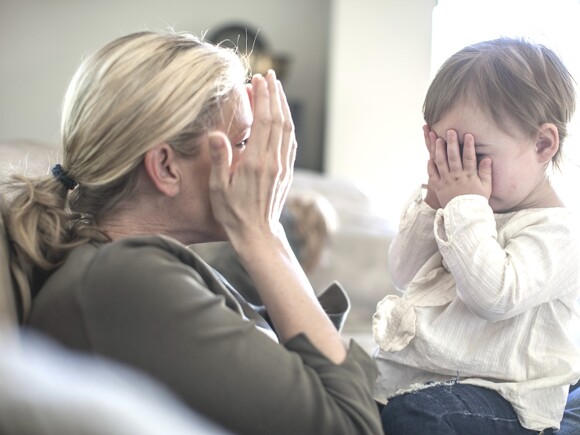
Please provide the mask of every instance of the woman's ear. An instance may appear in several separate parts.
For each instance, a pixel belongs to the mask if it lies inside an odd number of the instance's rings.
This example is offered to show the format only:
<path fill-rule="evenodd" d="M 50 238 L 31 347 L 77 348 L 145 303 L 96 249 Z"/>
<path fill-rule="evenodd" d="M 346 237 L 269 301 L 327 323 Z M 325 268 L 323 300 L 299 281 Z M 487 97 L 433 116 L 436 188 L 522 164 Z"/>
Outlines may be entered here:
<path fill-rule="evenodd" d="M 161 143 L 148 150 L 145 154 L 144 159 L 144 164 L 145 170 L 151 182 L 159 192 L 167 196 L 172 197 L 176 196 L 180 190 L 180 182 L 181 174 L 177 163 L 175 150 L 168 143 Z"/>
<path fill-rule="evenodd" d="M 545 123 L 540 126 L 536 138 L 536 152 L 538 157 L 538 161 L 542 163 L 546 163 L 550 162 L 559 149 L 559 135 L 557 127 L 551 123 Z"/>

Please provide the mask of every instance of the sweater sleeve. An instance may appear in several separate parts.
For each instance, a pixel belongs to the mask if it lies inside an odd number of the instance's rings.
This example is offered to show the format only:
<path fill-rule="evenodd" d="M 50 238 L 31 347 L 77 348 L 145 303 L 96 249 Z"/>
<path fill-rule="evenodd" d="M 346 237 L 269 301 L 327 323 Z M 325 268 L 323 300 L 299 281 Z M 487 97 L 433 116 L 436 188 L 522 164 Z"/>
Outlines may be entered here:
<path fill-rule="evenodd" d="M 575 289 L 579 271 L 579 250 L 571 219 L 562 208 L 549 212 L 545 209 L 513 215 L 509 223 L 503 225 L 502 233 L 498 235 L 495 217 L 485 198 L 475 195 L 466 195 L 455 198 L 443 209 L 438 211 L 435 224 L 435 232 L 440 251 L 448 268 L 455 277 L 458 297 L 476 314 L 489 321 L 498 321 L 513 317 L 533 307 L 559 298 Z"/>
<path fill-rule="evenodd" d="M 353 343 L 344 362 L 337 366 L 321 355 L 304 336 L 298 336 L 282 346 L 258 329 L 254 322 L 245 318 L 234 299 L 218 293 L 222 287 L 209 268 L 195 268 L 177 259 L 175 253 L 162 247 L 117 242 L 115 249 L 104 250 L 93 263 L 87 276 L 87 292 L 82 304 L 87 331 L 95 351 L 143 370 L 164 383 L 191 407 L 237 433 L 260 434 L 364 434 L 381 433 L 381 427 L 377 409 L 372 399 L 371 388 L 377 374 L 376 368 L 368 355 Z"/>
<path fill-rule="evenodd" d="M 418 190 L 416 195 L 408 204 L 401 217 L 398 233 L 390 245 L 388 258 L 390 274 L 396 287 L 402 290 L 406 288 L 420 268 L 439 250 L 435 238 L 433 228 L 436 211 L 423 201 Z"/>

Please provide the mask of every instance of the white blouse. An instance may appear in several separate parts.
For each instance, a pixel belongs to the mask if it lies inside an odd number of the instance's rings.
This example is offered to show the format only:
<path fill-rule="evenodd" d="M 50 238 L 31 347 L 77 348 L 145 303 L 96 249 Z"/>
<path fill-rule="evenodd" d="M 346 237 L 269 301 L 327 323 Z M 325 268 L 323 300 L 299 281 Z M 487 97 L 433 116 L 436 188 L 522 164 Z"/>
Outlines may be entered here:
<path fill-rule="evenodd" d="M 495 215 L 483 196 L 467 195 L 452 199 L 444 209 L 434 210 L 418 198 L 411 203 L 402 216 L 399 231 L 389 250 L 389 267 L 394 284 L 405 292 L 400 296 L 390 295 L 380 301 L 373 319 L 373 334 L 378 347 L 374 355 L 380 372 L 376 387 L 376 399 L 384 404 L 389 397 L 439 382 L 461 382 L 495 390 L 512 404 L 523 426 L 536 431 L 560 425 L 569 386 L 580 378 L 580 350 L 575 342 L 573 329 L 579 329 L 577 299 L 580 294 L 580 245 L 572 215 L 565 208 L 540 208 Z"/>

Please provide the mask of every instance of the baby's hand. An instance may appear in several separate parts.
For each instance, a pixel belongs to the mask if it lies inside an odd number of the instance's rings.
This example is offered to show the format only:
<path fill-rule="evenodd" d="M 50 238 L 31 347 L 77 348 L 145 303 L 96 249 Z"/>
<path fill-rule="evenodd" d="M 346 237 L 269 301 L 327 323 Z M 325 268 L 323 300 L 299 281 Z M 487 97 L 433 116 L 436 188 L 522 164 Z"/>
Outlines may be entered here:
<path fill-rule="evenodd" d="M 437 138 L 436 134 L 428 125 L 424 125 L 423 130 L 425 142 L 426 147 L 429 153 L 428 174 L 429 172 L 429 166 L 434 163 L 436 142 Z M 442 208 L 436 194 L 435 190 L 431 184 L 431 178 L 429 177 L 426 194 L 424 201 L 433 209 L 437 209 Z"/>
<path fill-rule="evenodd" d="M 475 151 L 475 143 L 473 135 L 465 133 L 462 153 L 461 153 L 456 130 L 447 130 L 447 142 L 442 138 L 437 138 L 435 146 L 435 156 L 431 159 L 428 167 L 429 179 L 429 185 L 433 188 L 442 207 L 446 206 L 449 201 L 457 196 L 469 194 L 483 195 L 488 201 L 491 194 L 492 182 L 491 159 L 486 157 L 478 163 Z"/>

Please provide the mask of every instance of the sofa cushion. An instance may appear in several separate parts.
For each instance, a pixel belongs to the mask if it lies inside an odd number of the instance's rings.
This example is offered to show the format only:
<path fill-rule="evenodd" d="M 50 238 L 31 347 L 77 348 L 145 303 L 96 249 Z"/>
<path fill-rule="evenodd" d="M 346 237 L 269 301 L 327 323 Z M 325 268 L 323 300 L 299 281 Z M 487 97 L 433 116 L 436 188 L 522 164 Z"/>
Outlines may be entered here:
<path fill-rule="evenodd" d="M 11 274 L 9 266 L 9 249 L 2 216 L 0 213 L 0 329 L 9 328 L 17 324 L 17 314 L 14 295 L 15 289 L 11 278 Z"/>
<path fill-rule="evenodd" d="M 18 173 L 28 176 L 36 176 L 48 174 L 52 166 L 57 162 L 60 152 L 54 145 L 38 141 L 28 140 L 14 140 L 7 142 L 0 142 L 0 179 L 3 181 L 7 179 L 10 174 Z"/>

